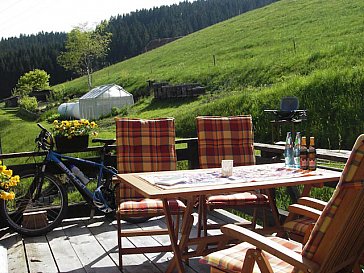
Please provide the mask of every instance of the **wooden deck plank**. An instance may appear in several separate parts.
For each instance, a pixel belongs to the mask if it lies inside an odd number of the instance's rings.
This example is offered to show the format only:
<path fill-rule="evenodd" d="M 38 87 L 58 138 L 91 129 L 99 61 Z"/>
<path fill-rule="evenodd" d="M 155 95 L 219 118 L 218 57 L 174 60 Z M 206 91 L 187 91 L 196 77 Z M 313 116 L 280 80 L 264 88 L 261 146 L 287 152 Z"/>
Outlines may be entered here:
<path fill-rule="evenodd" d="M 7 253 L 7 249 L 1 245 L 0 246 L 0 273 L 8 273 L 8 268 Z"/>
<path fill-rule="evenodd" d="M 46 235 L 53 253 L 55 261 L 57 265 L 60 272 L 67 272 L 86 273 L 86 272 L 76 253 L 72 247 L 72 245 L 68 239 L 63 229 L 63 227 L 67 227 L 67 222 L 64 222 L 62 227 L 56 228 L 56 229 Z"/>
<path fill-rule="evenodd" d="M 29 272 L 31 273 L 46 272 L 51 273 L 55 272 L 59 272 L 55 262 L 52 255 L 50 247 L 47 240 L 45 236 L 40 236 L 36 237 L 30 237 L 24 238 L 24 244 L 26 251 L 27 258 L 29 267 Z"/>
<path fill-rule="evenodd" d="M 113 261 L 107 254 L 103 248 L 100 245 L 89 229 L 84 225 L 82 221 L 74 220 L 72 225 L 64 226 L 63 229 L 71 244 L 78 258 L 82 264 L 84 269 L 89 273 L 98 273 L 119 272 L 117 265 Z M 70 225 L 73 222 L 69 222 Z"/>
<path fill-rule="evenodd" d="M 8 272 L 28 272 L 26 257 L 23 244 L 22 237 L 16 233 L 11 232 L 13 233 L 8 233 L 3 236 L 0 241 L 0 244 L 7 248 L 7 252 Z"/>
<path fill-rule="evenodd" d="M 137 247 L 141 246 L 145 243 L 149 246 L 170 245 L 169 235 L 156 235 L 154 236 L 149 236 L 147 243 L 145 237 L 134 237 L 130 238 L 131 242 Z M 164 252 L 162 253 L 146 253 L 145 255 L 163 272 L 165 272 L 169 264 L 169 263 L 173 256 L 173 252 Z M 138 224 L 139 227 L 144 230 L 159 229 L 163 229 L 167 228 L 165 222 L 164 217 L 155 217 L 144 223 Z M 186 268 L 186 273 L 196 273 L 188 267 L 187 267 Z"/>
<path fill-rule="evenodd" d="M 97 216 L 92 219 L 86 218 L 81 218 L 64 220 L 62 226 L 44 236 L 32 238 L 25 238 L 25 247 L 27 251 L 29 264 L 31 265 L 31 272 L 68 272 L 77 273 L 120 272 L 118 268 L 118 254 L 116 224 L 116 220 L 111 220 L 103 216 Z M 124 262 L 123 273 L 160 273 L 165 271 L 173 255 L 172 251 L 165 253 L 156 253 L 125 255 L 123 260 Z M 8 256 L 9 272 L 28 272 L 22 238 L 14 232 L 0 238 L 0 244 L 8 249 Z M 170 243 L 168 235 L 149 236 L 123 238 L 124 247 L 131 247 L 151 245 L 166 245 Z M 123 229 L 133 229 L 137 228 L 146 230 L 157 227 L 162 229 L 166 227 L 164 217 L 159 217 L 138 225 L 123 223 Z M 241 221 L 241 218 L 222 210 L 218 210 L 208 215 L 210 223 L 221 223 Z M 209 273 L 209 267 L 199 263 L 199 257 L 189 259 L 189 265 L 185 265 L 186 273 Z M 191 237 L 195 237 L 197 233 L 197 213 L 194 212 L 194 224 L 191 233 Z M 209 230 L 208 234 L 219 234 L 220 230 Z"/>
<path fill-rule="evenodd" d="M 117 236 L 116 221 L 111 222 L 103 217 L 99 218 L 94 218 L 94 219 L 85 221 L 89 229 L 105 250 L 110 256 L 113 261 L 118 265 L 118 249 Z M 133 273 L 137 272 L 144 273 L 160 273 L 157 267 L 154 266 L 151 262 L 145 255 L 141 254 L 135 254 L 131 255 L 123 255 L 123 273 Z M 135 247 L 127 238 L 123 238 L 123 246 L 128 247 Z M 128 229 L 134 229 L 138 227 L 132 224 L 123 224 L 123 228 Z"/>

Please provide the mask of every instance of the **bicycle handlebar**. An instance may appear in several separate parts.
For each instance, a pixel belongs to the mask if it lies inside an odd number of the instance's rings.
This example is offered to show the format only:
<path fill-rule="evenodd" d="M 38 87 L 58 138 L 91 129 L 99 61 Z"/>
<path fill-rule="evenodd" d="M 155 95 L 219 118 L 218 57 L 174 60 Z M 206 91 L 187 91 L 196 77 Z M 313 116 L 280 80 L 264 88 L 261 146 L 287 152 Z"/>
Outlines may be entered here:
<path fill-rule="evenodd" d="M 54 143 L 52 134 L 43 126 L 39 123 L 37 123 L 37 125 L 40 129 L 41 127 L 41 131 L 37 137 L 36 136 L 35 142 L 37 143 L 38 147 L 44 150 L 49 150 L 53 149 Z"/>
<path fill-rule="evenodd" d="M 37 123 L 37 126 L 41 128 L 42 130 L 49 131 L 39 123 Z"/>

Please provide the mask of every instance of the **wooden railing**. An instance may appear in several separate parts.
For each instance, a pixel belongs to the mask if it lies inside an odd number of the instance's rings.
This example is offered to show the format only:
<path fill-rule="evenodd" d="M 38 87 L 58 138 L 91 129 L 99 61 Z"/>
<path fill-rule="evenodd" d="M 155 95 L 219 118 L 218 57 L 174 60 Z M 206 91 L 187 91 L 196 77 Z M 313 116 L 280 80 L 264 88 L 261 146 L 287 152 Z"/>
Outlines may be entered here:
<path fill-rule="evenodd" d="M 199 167 L 198 154 L 198 145 L 197 138 L 189 138 L 185 139 L 180 139 L 176 140 L 177 150 L 177 161 L 188 161 L 188 169 L 196 169 Z M 264 164 L 280 162 L 282 161 L 282 156 L 285 146 L 260 143 L 254 143 L 254 147 L 257 153 L 256 160 L 257 164 Z M 347 160 L 350 154 L 350 151 L 335 151 L 323 149 L 317 149 L 317 158 L 325 163 L 328 161 L 340 163 L 343 165 Z M 0 160 L 5 160 L 17 158 L 24 158 L 44 156 L 47 152 L 42 151 L 38 152 L 24 152 L 16 153 L 0 154 Z M 24 164 L 6 164 L 16 173 L 18 173 L 25 169 L 34 168 L 35 163 L 26 163 Z M 94 147 L 89 147 L 81 152 L 95 152 L 93 157 L 87 157 L 87 159 L 98 161 L 97 152 L 101 150 L 102 146 L 96 146 Z M 298 193 L 296 189 L 287 189 L 287 192 L 290 196 L 293 202 L 297 199 Z M 50 166 L 48 170 L 56 174 L 60 172 L 57 166 Z M 116 155 L 111 156 L 109 164 L 116 166 Z M 331 183 L 324 186 L 334 187 L 336 184 Z M 325 164 L 325 168 L 341 170 L 337 168 L 329 167 Z M 110 148 L 115 149 L 115 144 Z M 181 149 L 180 146 L 186 146 Z M 42 160 L 38 160 L 39 164 Z M 282 215 L 286 214 L 282 211 Z M 87 169 L 85 171 L 87 174 Z"/>
<path fill-rule="evenodd" d="M 198 156 L 198 147 L 197 138 L 188 138 L 184 139 L 180 139 L 176 140 L 177 150 L 177 161 L 188 161 L 189 168 L 194 169 L 199 167 Z M 276 162 L 280 162 L 284 151 L 284 146 L 271 144 L 259 143 L 254 143 L 254 149 L 261 152 L 256 157 L 257 164 L 264 164 Z M 328 161 L 345 163 L 350 155 L 350 151 L 344 150 L 338 151 L 323 149 L 317 149 L 317 158 Z M 0 160 L 4 160 L 8 159 L 33 157 L 46 155 L 46 152 L 42 151 L 35 151 L 31 152 L 25 152 L 0 154 Z M 102 146 L 92 146 L 80 152 L 96 152 L 101 150 Z M 30 164 L 20 164 L 10 166 L 14 169 L 23 168 Z M 178 148 L 179 143 L 180 145 L 186 144 L 186 148 Z M 116 146 L 111 144 L 110 148 L 115 150 Z"/>

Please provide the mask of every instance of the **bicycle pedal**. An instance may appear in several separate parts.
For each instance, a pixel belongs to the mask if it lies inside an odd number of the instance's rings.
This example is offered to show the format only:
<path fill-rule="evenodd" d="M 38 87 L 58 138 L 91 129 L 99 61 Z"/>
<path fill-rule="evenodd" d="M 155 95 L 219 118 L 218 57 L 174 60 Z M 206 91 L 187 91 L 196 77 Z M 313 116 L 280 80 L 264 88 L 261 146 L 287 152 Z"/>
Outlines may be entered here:
<path fill-rule="evenodd" d="M 93 218 L 95 214 L 95 209 L 93 208 L 91 208 L 90 215 L 90 219 L 94 219 Z"/>

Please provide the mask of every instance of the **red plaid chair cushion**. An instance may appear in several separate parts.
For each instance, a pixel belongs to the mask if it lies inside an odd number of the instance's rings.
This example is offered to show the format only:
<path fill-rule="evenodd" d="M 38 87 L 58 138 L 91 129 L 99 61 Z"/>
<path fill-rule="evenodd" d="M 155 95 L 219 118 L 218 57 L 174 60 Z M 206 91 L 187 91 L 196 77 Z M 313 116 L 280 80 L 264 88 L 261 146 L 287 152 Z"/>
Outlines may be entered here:
<path fill-rule="evenodd" d="M 117 165 L 119 173 L 143 172 L 156 171 L 161 171 L 176 170 L 175 134 L 175 124 L 173 118 L 164 118 L 147 120 L 127 118 L 117 118 L 116 123 Z M 128 199 L 133 198 L 141 198 L 144 197 L 134 190 L 125 186 L 120 186 L 120 195 Z"/>
<path fill-rule="evenodd" d="M 173 118 L 164 118 L 149 120 L 122 118 L 116 120 L 117 164 L 119 173 L 159 171 L 176 170 L 175 134 L 175 126 Z"/>
<path fill-rule="evenodd" d="M 243 272 L 242 269 L 246 251 L 249 249 L 255 249 L 255 246 L 245 242 L 236 245 L 230 248 L 218 251 L 210 254 L 200 259 L 200 262 L 217 268 L 225 271 L 234 273 Z M 273 272 L 278 272 L 282 273 L 287 272 L 292 272 L 293 266 L 273 256 L 268 253 L 263 251 L 264 254 L 272 267 Z M 267 237 L 285 247 L 290 249 L 298 253 L 301 253 L 302 248 L 301 244 L 293 241 L 289 241 L 278 237 Z M 256 273 L 261 273 L 256 263 L 253 272 Z"/>
<path fill-rule="evenodd" d="M 255 164 L 254 147 L 254 141 L 252 119 L 250 115 L 245 116 L 225 117 L 204 116 L 204 117 L 196 117 L 197 125 L 197 129 L 199 152 L 199 158 L 200 168 L 216 168 L 221 167 L 221 160 L 226 159 L 233 159 L 235 166 L 250 165 Z"/>
<path fill-rule="evenodd" d="M 119 206 L 119 213 L 130 217 L 133 216 L 138 216 L 142 213 L 143 214 L 149 214 L 162 215 L 164 214 L 163 207 L 163 202 L 158 199 L 143 199 L 136 201 L 128 201 L 122 202 Z M 168 203 L 172 214 L 178 214 L 185 209 L 185 205 L 180 200 L 170 199 Z"/>
<path fill-rule="evenodd" d="M 255 164 L 253 127 L 251 115 L 244 115 L 240 116 L 227 117 L 207 116 L 196 117 L 197 125 L 197 129 L 199 152 L 199 158 L 200 168 L 220 168 L 222 159 L 232 159 L 234 162 L 234 166 L 251 165 Z M 217 207 L 227 205 L 235 206 L 253 204 L 268 204 L 268 196 L 252 191 L 243 193 L 226 195 L 210 196 L 207 200 L 207 205 L 211 207 Z"/>
<path fill-rule="evenodd" d="M 364 174 L 364 169 L 360 168 L 364 159 L 364 135 L 358 136 L 358 138 L 353 148 L 350 156 L 346 164 L 338 184 L 333 195 L 315 225 L 311 234 L 310 238 L 304 248 L 302 254 L 305 257 L 311 259 L 313 258 L 321 243 L 325 239 L 325 235 L 329 228 L 335 229 L 330 225 L 333 225 L 333 220 L 336 213 L 340 210 L 340 206 L 344 199 L 349 200 L 350 203 L 354 201 L 353 190 L 357 191 L 356 195 L 363 195 L 364 191 L 364 182 L 363 178 Z M 333 241 L 329 237 L 325 241 Z"/>
<path fill-rule="evenodd" d="M 245 192 L 233 194 L 225 195 L 219 195 L 211 196 L 207 198 L 207 205 L 212 206 L 226 205 L 226 203 L 233 206 L 248 205 L 254 205 L 252 204 L 261 205 L 266 204 L 268 203 L 268 199 L 267 195 L 259 193 L 252 191 L 248 191 L 250 192 Z"/>
<path fill-rule="evenodd" d="M 302 218 L 295 219 L 285 223 L 284 222 L 283 228 L 289 232 L 290 232 L 298 234 L 304 236 L 309 227 L 313 224 L 315 224 L 316 221 L 310 218 L 306 217 L 300 217 Z"/>
<path fill-rule="evenodd" d="M 147 120 L 127 118 L 116 118 L 117 165 L 119 173 L 162 171 L 176 170 L 175 132 L 175 124 L 173 118 L 163 118 Z M 122 202 L 119 207 L 119 213 L 129 215 L 138 213 L 157 214 L 163 214 L 163 206 L 161 200 L 144 199 L 144 197 L 129 187 L 124 185 L 119 187 L 120 195 L 127 202 Z M 183 210 L 184 206 L 182 202 L 174 200 L 170 200 L 171 208 L 177 211 Z"/>

